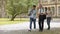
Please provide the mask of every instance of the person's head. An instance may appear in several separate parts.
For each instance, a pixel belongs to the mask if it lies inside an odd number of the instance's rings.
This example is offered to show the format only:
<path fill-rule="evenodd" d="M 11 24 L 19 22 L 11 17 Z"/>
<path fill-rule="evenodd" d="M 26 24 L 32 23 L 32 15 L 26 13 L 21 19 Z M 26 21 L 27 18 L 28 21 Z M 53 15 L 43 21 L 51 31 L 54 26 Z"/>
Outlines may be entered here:
<path fill-rule="evenodd" d="M 40 3 L 39 8 L 43 8 L 41 4 Z"/>
<path fill-rule="evenodd" d="M 48 7 L 49 12 L 50 11 L 50 7 Z"/>
<path fill-rule="evenodd" d="M 36 7 L 36 5 L 33 5 L 33 9 L 37 8 Z"/>

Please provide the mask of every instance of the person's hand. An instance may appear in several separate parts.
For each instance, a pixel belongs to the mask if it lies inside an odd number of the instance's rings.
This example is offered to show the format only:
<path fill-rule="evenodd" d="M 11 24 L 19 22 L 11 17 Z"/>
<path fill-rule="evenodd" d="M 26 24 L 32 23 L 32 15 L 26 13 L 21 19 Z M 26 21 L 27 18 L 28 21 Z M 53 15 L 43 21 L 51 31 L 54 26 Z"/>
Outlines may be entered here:
<path fill-rule="evenodd" d="M 36 17 L 37 18 L 39 18 L 38 14 Z"/>
<path fill-rule="evenodd" d="M 37 18 L 39 18 L 40 13 L 37 13 L 36 19 Z"/>

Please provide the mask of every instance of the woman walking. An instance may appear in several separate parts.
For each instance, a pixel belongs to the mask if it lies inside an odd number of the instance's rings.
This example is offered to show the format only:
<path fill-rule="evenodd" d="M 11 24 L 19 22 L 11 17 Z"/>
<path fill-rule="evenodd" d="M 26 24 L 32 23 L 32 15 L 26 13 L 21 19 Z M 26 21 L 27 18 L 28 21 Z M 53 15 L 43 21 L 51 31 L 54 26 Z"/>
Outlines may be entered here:
<path fill-rule="evenodd" d="M 49 7 L 48 6 L 47 17 L 46 15 L 47 19 L 47 22 L 48 28 L 46 29 L 50 30 L 50 24 L 52 16 L 52 13 Z"/>

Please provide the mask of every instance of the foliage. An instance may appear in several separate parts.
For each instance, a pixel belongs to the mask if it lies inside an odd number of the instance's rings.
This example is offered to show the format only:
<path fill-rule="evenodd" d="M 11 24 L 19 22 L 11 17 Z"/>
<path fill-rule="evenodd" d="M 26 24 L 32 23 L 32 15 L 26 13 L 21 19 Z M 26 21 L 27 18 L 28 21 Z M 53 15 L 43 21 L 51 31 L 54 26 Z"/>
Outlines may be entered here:
<path fill-rule="evenodd" d="M 37 0 L 7 0 L 6 3 L 6 10 L 8 15 L 11 15 L 12 19 L 11 17 L 11 20 L 15 20 L 13 19 L 18 15 L 25 13 L 27 13 L 29 8 L 33 7 L 31 6 L 35 4 L 36 6 L 38 2 Z"/>

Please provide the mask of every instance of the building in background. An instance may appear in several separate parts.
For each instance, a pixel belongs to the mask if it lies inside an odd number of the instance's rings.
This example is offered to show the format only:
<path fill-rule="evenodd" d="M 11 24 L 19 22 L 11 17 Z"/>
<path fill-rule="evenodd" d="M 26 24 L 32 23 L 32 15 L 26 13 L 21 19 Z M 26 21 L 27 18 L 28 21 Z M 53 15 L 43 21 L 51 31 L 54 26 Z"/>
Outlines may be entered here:
<path fill-rule="evenodd" d="M 53 14 L 53 17 L 60 17 L 60 0 L 39 0 L 39 4 L 40 2 L 43 6 L 45 11 L 47 11 L 47 9 L 49 6 Z"/>

